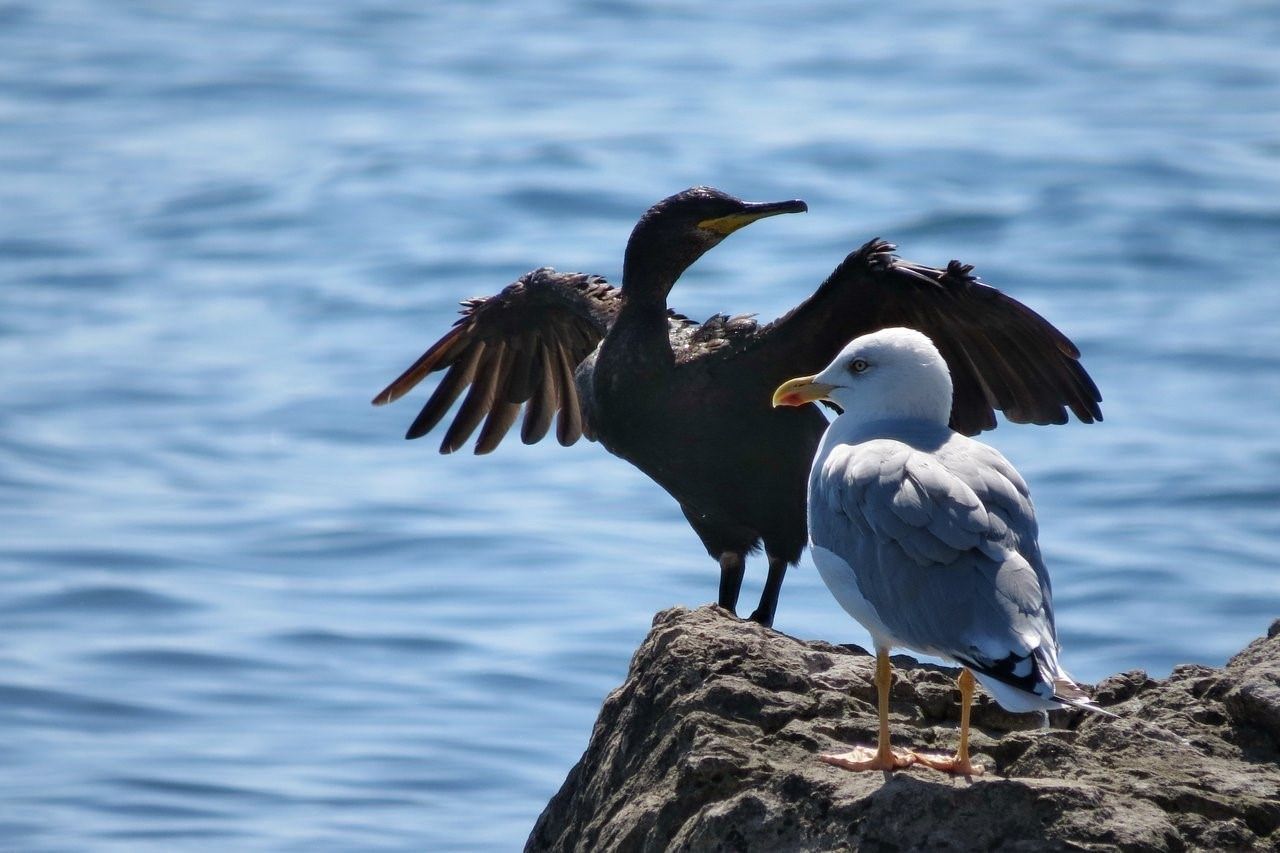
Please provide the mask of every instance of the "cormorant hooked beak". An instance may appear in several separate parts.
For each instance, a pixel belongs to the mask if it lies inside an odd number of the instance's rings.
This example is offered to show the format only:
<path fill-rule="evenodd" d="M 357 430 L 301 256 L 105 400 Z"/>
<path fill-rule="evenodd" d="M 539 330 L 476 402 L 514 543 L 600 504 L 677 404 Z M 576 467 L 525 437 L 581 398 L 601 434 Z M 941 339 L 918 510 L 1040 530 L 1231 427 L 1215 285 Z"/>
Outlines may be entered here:
<path fill-rule="evenodd" d="M 777 388 L 772 398 L 772 405 L 775 409 L 780 406 L 800 406 L 807 403 L 826 400 L 829 393 L 838 386 L 817 382 L 816 375 L 796 378 L 787 381 Z"/>
<path fill-rule="evenodd" d="M 796 199 L 786 201 L 762 203 L 744 203 L 742 210 L 731 214 L 699 221 L 697 227 L 725 236 L 747 225 L 764 218 L 781 214 L 806 212 L 808 208 L 804 201 Z"/>

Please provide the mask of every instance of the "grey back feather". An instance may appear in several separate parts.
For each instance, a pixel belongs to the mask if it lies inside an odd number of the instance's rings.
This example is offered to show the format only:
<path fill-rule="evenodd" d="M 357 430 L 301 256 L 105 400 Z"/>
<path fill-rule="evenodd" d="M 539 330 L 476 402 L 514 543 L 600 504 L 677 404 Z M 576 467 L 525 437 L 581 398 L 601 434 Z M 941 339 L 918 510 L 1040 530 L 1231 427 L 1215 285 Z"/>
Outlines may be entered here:
<path fill-rule="evenodd" d="M 898 423 L 889 430 L 895 438 L 876 438 L 836 447 L 821 467 L 814 470 L 810 485 L 810 526 L 813 543 L 839 555 L 852 567 L 859 590 L 900 644 L 925 652 L 971 660 L 983 667 L 1008 657 L 1025 658 L 1039 648 L 1056 659 L 1050 582 L 1038 548 L 1035 514 L 1025 482 L 998 451 L 936 425 Z"/>

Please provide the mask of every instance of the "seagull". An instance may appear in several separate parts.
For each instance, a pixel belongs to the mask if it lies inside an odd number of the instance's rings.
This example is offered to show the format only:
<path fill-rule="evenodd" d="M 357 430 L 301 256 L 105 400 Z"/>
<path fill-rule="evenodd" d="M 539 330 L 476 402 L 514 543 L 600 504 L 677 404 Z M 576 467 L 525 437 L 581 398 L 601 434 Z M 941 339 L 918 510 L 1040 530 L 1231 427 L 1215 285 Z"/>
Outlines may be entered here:
<path fill-rule="evenodd" d="M 855 338 L 820 373 L 783 382 L 773 396 L 773 406 L 798 406 L 829 399 L 844 410 L 825 431 L 812 465 L 808 489 L 808 525 L 813 558 L 823 580 L 840 605 L 870 632 L 876 651 L 879 727 L 878 746 L 820 758 L 850 770 L 893 770 L 917 763 L 957 775 L 977 775 L 984 771 L 969 755 L 969 715 L 976 677 L 1004 708 L 1017 713 L 1073 706 L 1100 711 L 1060 664 L 1049 577 L 1037 541 L 1037 523 L 1027 485 L 1014 467 L 998 451 L 948 428 L 953 389 L 949 368 L 930 338 L 916 330 L 893 327 Z M 955 756 L 893 752 L 888 729 L 889 651 L 898 646 L 960 664 L 961 738 Z"/>

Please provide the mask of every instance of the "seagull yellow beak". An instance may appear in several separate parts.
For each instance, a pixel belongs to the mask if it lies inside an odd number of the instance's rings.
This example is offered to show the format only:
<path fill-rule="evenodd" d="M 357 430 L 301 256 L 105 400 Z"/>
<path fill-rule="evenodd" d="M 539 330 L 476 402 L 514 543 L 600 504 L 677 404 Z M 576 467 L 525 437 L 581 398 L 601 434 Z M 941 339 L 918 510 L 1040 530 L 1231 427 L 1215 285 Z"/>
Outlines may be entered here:
<path fill-rule="evenodd" d="M 778 387 L 773 396 L 772 403 L 774 408 L 781 406 L 798 406 L 824 399 L 837 386 L 816 382 L 816 376 L 806 376 L 789 380 Z"/>

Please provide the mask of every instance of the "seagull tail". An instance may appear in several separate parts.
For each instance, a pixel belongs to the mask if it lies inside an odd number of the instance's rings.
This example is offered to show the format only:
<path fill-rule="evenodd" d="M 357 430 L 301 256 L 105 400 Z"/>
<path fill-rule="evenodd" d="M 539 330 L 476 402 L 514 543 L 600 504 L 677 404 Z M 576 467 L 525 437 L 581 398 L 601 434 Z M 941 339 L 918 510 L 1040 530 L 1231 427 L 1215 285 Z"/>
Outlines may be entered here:
<path fill-rule="evenodd" d="M 1098 706 L 1058 663 L 1056 648 L 1043 644 L 1026 653 L 1012 652 L 1004 658 L 996 661 L 979 659 L 975 656 L 955 656 L 956 660 L 970 668 L 1001 706 L 1011 711 L 1020 712 L 1067 707 L 1075 707 L 1112 717 L 1117 715 Z"/>
<path fill-rule="evenodd" d="M 1059 673 L 1052 681 L 1054 700 L 1068 706 L 1079 708 L 1114 718 L 1119 716 L 1095 704 L 1085 691 L 1065 674 Z"/>

